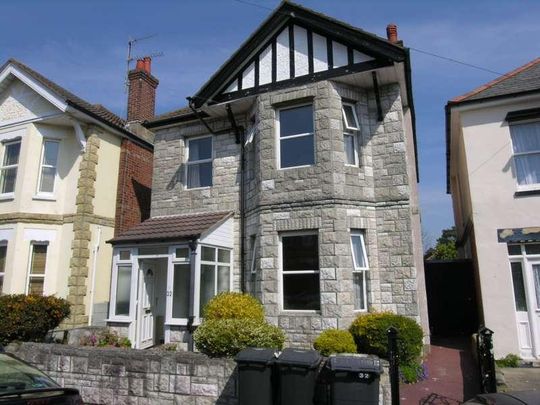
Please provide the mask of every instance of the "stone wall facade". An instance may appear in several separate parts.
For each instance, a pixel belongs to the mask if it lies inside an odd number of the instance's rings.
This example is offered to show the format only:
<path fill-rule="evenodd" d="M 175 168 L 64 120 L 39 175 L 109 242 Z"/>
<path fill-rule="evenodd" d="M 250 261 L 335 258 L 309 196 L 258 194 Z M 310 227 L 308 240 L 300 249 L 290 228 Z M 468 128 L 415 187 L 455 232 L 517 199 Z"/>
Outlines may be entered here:
<path fill-rule="evenodd" d="M 387 85 L 379 88 L 384 121 L 377 121 L 377 106 L 374 92 L 329 81 L 323 81 L 303 86 L 258 95 L 247 114 L 235 117 L 241 125 L 255 126 L 255 137 L 246 147 L 245 205 L 246 209 L 245 258 L 239 258 L 240 233 L 239 216 L 240 148 L 227 120 L 209 120 L 211 127 L 221 134 L 214 136 L 214 187 L 197 190 L 186 190 L 184 186 L 185 138 L 209 133 L 198 120 L 159 131 L 156 135 L 152 215 L 166 215 L 213 210 L 230 210 L 235 212 L 235 289 L 240 289 L 240 259 L 245 263 L 245 289 L 259 298 L 264 305 L 268 320 L 286 330 L 289 346 L 307 347 L 322 330 L 334 327 L 347 328 L 358 313 L 354 308 L 353 267 L 350 236 L 352 230 L 364 231 L 369 267 L 367 278 L 368 310 L 388 310 L 411 317 L 420 322 L 419 294 L 424 294 L 422 286 L 418 287 L 414 254 L 417 248 L 413 233 L 413 202 L 416 188 L 411 187 L 410 159 L 414 159 L 414 152 L 407 147 L 412 133 L 406 133 L 399 84 Z M 299 231 L 308 231 L 318 234 L 321 309 L 312 313 L 284 311 L 282 307 L 281 284 L 280 235 Z M 314 111 L 315 165 L 279 170 L 277 158 L 276 116 L 280 107 L 311 103 Z M 359 166 L 347 165 L 343 141 L 342 104 L 343 100 L 355 103 L 361 129 L 359 136 Z M 255 254 L 255 271 L 251 273 L 251 257 Z"/>
<path fill-rule="evenodd" d="M 23 343 L 8 345 L 7 351 L 45 372 L 63 387 L 78 389 L 85 403 L 94 404 L 124 404 L 147 405 L 153 404 L 172 405 L 176 404 L 189 405 L 238 405 L 238 371 L 235 362 L 231 359 L 212 359 L 198 353 L 124 349 L 112 349 L 92 347 L 78 347 L 54 344 Z M 390 387 L 387 362 L 383 362 L 384 373 L 380 376 L 379 405 L 390 405 Z M 322 399 L 318 397 L 318 403 L 325 403 Z"/>

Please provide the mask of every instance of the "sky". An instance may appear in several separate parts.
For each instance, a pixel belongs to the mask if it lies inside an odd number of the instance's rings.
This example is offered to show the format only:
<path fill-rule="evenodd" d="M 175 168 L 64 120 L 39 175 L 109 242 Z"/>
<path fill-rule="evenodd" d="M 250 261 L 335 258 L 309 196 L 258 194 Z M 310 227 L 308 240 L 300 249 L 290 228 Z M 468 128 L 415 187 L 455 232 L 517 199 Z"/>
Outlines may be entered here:
<path fill-rule="evenodd" d="M 145 0 L 116 1 L 112 0 L 0 0 L 0 63 L 13 56 L 89 102 L 102 104 L 121 116 L 126 114 L 125 86 L 127 45 L 129 38 L 152 37 L 136 43 L 134 56 L 163 52 L 163 56 L 154 58 L 152 72 L 160 81 L 157 93 L 157 114 L 186 106 L 186 97 L 194 94 L 201 86 L 279 4 L 279 0 Z M 300 4 L 384 37 L 387 23 L 397 23 L 400 38 L 411 50 L 414 98 L 416 110 L 420 173 L 420 196 L 423 228 L 427 244 L 433 244 L 442 230 L 453 225 L 451 199 L 446 193 L 445 136 L 444 106 L 448 100 L 495 78 L 496 74 L 425 54 L 426 52 L 457 60 L 502 74 L 540 56 L 538 41 L 540 37 L 540 2 L 536 0 L 490 1 L 472 0 L 296 0 Z"/>

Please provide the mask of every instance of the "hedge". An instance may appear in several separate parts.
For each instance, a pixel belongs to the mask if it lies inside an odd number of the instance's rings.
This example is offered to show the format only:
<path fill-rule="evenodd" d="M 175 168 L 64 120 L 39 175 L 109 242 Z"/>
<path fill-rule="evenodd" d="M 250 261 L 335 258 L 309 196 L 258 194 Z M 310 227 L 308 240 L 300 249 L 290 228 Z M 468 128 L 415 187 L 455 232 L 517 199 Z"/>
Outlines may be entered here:
<path fill-rule="evenodd" d="M 217 295 L 210 300 L 203 310 L 203 316 L 205 320 L 226 319 L 252 319 L 260 321 L 264 321 L 264 310 L 262 305 L 257 299 L 250 295 L 236 292 L 225 292 Z"/>
<path fill-rule="evenodd" d="M 319 351 L 322 355 L 327 356 L 331 354 L 346 353 L 356 353 L 356 345 L 352 335 L 348 330 L 328 329 L 325 330 L 318 336 L 314 342 L 314 348 Z"/>

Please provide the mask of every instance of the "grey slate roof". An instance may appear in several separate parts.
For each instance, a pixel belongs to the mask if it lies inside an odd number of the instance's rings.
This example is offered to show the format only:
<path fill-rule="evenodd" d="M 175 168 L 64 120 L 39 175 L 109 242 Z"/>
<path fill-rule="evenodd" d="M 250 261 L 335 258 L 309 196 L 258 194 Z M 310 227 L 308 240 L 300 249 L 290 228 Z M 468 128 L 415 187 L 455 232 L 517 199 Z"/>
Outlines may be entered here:
<path fill-rule="evenodd" d="M 212 212 L 167 216 L 150 218 L 108 241 L 113 244 L 134 243 L 179 240 L 187 240 L 196 238 L 233 214 L 232 212 L 223 212 Z"/>
<path fill-rule="evenodd" d="M 448 104 L 456 104 L 467 101 L 474 101 L 532 91 L 540 90 L 540 57 L 532 61 L 473 90 L 461 96 L 452 99 Z"/>
<path fill-rule="evenodd" d="M 43 86 L 60 98 L 66 103 L 86 114 L 90 115 L 115 129 L 119 130 L 129 136 L 145 143 L 150 144 L 146 139 L 140 137 L 126 129 L 126 121 L 115 114 L 100 104 L 92 104 L 84 100 L 62 87 L 48 79 L 36 71 L 26 65 L 15 59 L 11 58 L 5 64 L 0 67 L 0 71 L 4 70 L 8 65 L 12 65 L 20 70 L 38 82 Z"/>

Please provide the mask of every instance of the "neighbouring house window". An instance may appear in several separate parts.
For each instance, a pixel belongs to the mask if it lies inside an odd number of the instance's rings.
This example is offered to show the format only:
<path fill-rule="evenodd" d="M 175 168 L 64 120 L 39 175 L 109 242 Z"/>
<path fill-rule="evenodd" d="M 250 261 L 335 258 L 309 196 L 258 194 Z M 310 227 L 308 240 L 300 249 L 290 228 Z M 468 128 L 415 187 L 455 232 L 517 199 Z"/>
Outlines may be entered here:
<path fill-rule="evenodd" d="M 20 152 L 21 142 L 16 140 L 15 142 L 5 143 L 4 148 L 3 164 L 1 169 L 0 182 L 0 194 L 6 194 L 13 193 L 15 190 L 16 179 Z"/>
<path fill-rule="evenodd" d="M 7 245 L 0 245 L 0 294 L 2 294 L 3 289 L 3 285 L 5 273 L 5 266 L 7 250 Z"/>
<path fill-rule="evenodd" d="M 41 244 L 33 243 L 31 246 L 31 253 L 29 274 L 28 277 L 27 294 L 39 295 L 43 295 L 44 287 L 45 272 L 46 268 L 47 244 Z"/>
<path fill-rule="evenodd" d="M 57 172 L 57 163 L 59 147 L 59 141 L 45 140 L 43 144 L 39 185 L 38 192 L 43 193 L 52 194 L 54 191 L 56 174 Z"/>
<path fill-rule="evenodd" d="M 231 282 L 231 251 L 228 249 L 215 248 L 206 246 L 201 246 L 201 263 L 200 296 L 200 308 L 201 314 L 209 300 L 217 294 L 221 292 L 229 291 Z"/>
<path fill-rule="evenodd" d="M 522 266 L 521 262 L 512 262 L 511 266 L 513 285 L 515 303 L 516 311 L 527 311 L 527 304 L 526 299 L 524 282 L 523 275 Z"/>
<path fill-rule="evenodd" d="M 313 105 L 302 106 L 284 109 L 279 110 L 279 158 L 280 168 L 287 168 L 300 166 L 313 165 L 315 161 L 314 121 L 313 116 Z"/>
<path fill-rule="evenodd" d="M 517 244 L 507 244 L 508 253 L 510 257 L 515 303 L 517 311 L 527 311 L 527 302 L 525 291 L 525 277 L 523 273 L 526 271 L 528 276 L 529 282 L 532 282 L 534 286 L 534 298 L 528 297 L 533 301 L 528 303 L 538 310 L 540 309 L 540 243 L 527 243 Z"/>
<path fill-rule="evenodd" d="M 358 132 L 360 128 L 354 104 L 343 103 L 342 108 L 344 139 L 344 147 L 346 158 L 346 164 L 351 165 L 357 165 L 359 160 L 358 145 Z"/>
<path fill-rule="evenodd" d="M 282 261 L 282 272 L 283 310 L 320 310 L 319 258 L 318 239 L 318 234 L 304 234 L 300 235 L 281 235 Z"/>
<path fill-rule="evenodd" d="M 196 138 L 187 140 L 188 157 L 187 162 L 187 175 L 186 188 L 195 188 L 208 187 L 212 186 L 213 146 L 212 136 L 205 136 L 207 137 Z"/>
<path fill-rule="evenodd" d="M 532 122 L 534 123 L 514 124 L 510 125 L 513 148 L 517 180 L 520 186 L 527 186 L 540 184 L 540 122 Z"/>
<path fill-rule="evenodd" d="M 353 264 L 353 284 L 355 296 L 355 304 L 354 309 L 363 311 L 367 310 L 367 272 L 369 268 L 364 238 L 364 232 L 360 231 L 351 231 L 351 245 Z"/>

